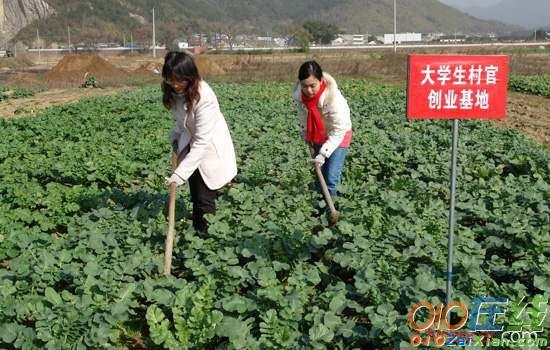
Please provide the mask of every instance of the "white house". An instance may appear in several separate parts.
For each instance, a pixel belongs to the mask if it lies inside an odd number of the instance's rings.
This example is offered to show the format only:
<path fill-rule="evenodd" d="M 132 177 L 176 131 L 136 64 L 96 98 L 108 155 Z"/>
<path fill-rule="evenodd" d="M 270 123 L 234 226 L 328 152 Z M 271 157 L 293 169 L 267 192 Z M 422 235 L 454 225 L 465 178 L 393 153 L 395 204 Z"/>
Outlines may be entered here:
<path fill-rule="evenodd" d="M 352 45 L 364 45 L 365 43 L 365 35 L 361 34 L 354 34 L 352 37 Z"/>
<path fill-rule="evenodd" d="M 395 37 L 397 43 L 412 42 L 421 42 L 422 40 L 422 34 L 420 33 L 398 33 Z M 394 42 L 394 34 L 384 34 L 384 41 L 383 39 L 384 44 L 393 44 Z"/>
<path fill-rule="evenodd" d="M 331 45 L 334 46 L 338 46 L 345 45 L 346 42 L 343 37 L 339 36 L 338 37 L 333 40 L 332 39 Z"/>
<path fill-rule="evenodd" d="M 336 46 L 341 45 L 363 45 L 367 44 L 368 40 L 368 35 L 364 34 L 340 34 L 337 38 L 332 41 L 331 44 Z"/>

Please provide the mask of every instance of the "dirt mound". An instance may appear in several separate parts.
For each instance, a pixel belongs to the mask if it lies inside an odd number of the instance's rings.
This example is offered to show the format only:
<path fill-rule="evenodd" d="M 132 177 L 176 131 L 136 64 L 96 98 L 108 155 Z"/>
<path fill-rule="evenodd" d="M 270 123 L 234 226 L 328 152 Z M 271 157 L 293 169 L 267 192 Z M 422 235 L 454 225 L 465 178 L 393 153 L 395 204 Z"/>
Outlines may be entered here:
<path fill-rule="evenodd" d="M 149 62 L 151 63 L 146 63 L 141 65 L 141 66 L 131 72 L 134 74 L 139 75 L 160 75 L 162 71 L 162 65 L 163 64 L 159 63 Z"/>
<path fill-rule="evenodd" d="M 223 75 L 225 72 L 219 65 L 211 60 L 205 56 L 199 55 L 195 57 L 195 61 L 197 65 L 200 74 L 207 77 L 212 76 Z"/>
<path fill-rule="evenodd" d="M 101 84 L 112 84 L 122 81 L 128 73 L 123 70 L 116 67 L 97 55 L 91 54 L 70 54 L 65 56 L 48 72 L 45 77 L 48 82 L 57 83 L 64 83 L 72 85 L 76 84 L 80 85 L 85 81 L 87 77 L 93 76 Z"/>

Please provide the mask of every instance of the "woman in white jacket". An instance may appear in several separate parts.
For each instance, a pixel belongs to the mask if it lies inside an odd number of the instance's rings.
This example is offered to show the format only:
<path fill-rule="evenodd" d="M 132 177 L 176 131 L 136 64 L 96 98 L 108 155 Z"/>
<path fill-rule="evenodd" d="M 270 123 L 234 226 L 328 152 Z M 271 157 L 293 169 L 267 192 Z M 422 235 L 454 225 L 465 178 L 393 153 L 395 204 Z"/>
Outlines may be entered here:
<path fill-rule="evenodd" d="M 164 79 L 162 83 L 163 99 L 164 106 L 171 111 L 175 126 L 170 135 L 173 147 L 179 154 L 179 165 L 173 173 L 167 180 L 167 184 L 175 183 L 179 186 L 188 180 L 193 206 L 193 225 L 199 232 L 206 232 L 208 227 L 204 215 L 215 212 L 216 190 L 222 187 L 233 179 L 237 172 L 236 160 L 233 144 L 227 124 L 220 110 L 215 93 L 211 88 L 200 76 L 192 56 L 184 52 L 169 52 L 165 57 L 162 75 Z"/>
<path fill-rule="evenodd" d="M 328 73 L 324 72 L 316 61 L 307 61 L 299 68 L 298 80 L 294 88 L 293 97 L 299 113 L 302 138 L 307 142 L 313 144 L 316 154 L 312 161 L 313 165 L 318 164 L 320 165 L 331 196 L 337 196 L 336 186 L 340 183 L 344 162 L 352 137 L 352 127 L 348 103 L 339 90 L 335 80 Z M 318 183 L 316 187 L 320 190 Z"/>

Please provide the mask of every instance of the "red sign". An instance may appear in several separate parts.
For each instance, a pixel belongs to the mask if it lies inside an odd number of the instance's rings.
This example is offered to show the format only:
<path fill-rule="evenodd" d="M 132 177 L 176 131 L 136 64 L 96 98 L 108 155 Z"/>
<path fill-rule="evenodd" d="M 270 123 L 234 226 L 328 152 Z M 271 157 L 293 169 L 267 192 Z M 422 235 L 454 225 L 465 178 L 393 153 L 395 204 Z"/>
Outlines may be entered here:
<path fill-rule="evenodd" d="M 509 57 L 501 55 L 470 56 L 466 55 L 409 55 L 408 68 L 407 115 L 409 120 L 416 119 L 504 119 L 506 115 L 506 109 Z"/>

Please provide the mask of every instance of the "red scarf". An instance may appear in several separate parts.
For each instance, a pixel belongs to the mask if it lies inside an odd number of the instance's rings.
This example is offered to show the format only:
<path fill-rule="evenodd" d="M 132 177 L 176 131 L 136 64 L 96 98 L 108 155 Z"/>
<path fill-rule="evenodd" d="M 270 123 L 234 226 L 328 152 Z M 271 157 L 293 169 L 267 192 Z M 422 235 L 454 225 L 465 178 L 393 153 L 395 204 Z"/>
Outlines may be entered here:
<path fill-rule="evenodd" d="M 308 110 L 307 126 L 306 141 L 311 142 L 315 144 L 323 144 L 328 138 L 325 129 L 324 123 L 320 112 L 318 108 L 318 104 L 320 97 L 324 91 L 326 87 L 326 82 L 322 81 L 319 91 L 312 97 L 308 97 L 302 92 L 302 96 L 301 94 L 302 101 Z"/>

